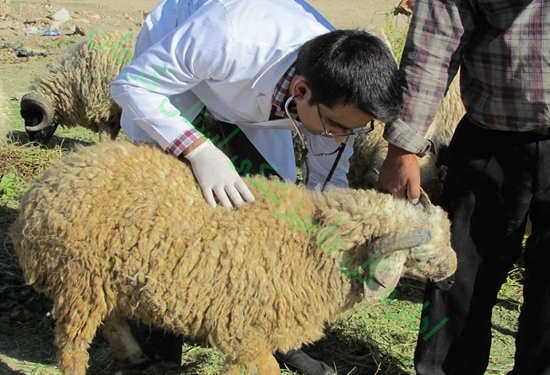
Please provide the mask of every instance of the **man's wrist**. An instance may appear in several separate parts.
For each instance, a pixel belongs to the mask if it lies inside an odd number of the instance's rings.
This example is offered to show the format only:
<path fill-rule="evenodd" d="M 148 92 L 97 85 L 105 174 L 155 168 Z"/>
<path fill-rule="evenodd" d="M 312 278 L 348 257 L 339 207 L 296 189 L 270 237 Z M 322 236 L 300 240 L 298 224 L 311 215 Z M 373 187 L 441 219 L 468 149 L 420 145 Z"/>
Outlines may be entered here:
<path fill-rule="evenodd" d="M 385 125 L 383 137 L 386 141 L 398 148 L 406 152 L 422 157 L 431 149 L 431 142 L 425 138 L 415 130 L 414 130 L 407 124 L 400 119 L 399 119 Z"/>
<path fill-rule="evenodd" d="M 406 156 L 415 156 L 415 154 L 411 152 L 401 148 L 389 142 L 388 147 L 388 157 L 394 157 L 396 158 Z"/>
<path fill-rule="evenodd" d="M 193 143 L 183 150 L 180 156 L 185 156 L 189 154 L 192 151 L 207 141 L 208 140 L 204 137 L 203 137 L 194 141 Z"/>

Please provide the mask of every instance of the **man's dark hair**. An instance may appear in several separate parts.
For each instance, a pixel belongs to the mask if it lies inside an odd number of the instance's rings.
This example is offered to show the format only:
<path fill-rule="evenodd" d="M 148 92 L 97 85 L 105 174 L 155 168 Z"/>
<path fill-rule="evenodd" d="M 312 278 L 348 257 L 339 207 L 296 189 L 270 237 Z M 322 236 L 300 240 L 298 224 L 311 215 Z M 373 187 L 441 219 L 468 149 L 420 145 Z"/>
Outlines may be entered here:
<path fill-rule="evenodd" d="M 302 75 L 309 85 L 312 91 L 312 99 L 310 104 L 322 104 L 330 108 L 338 104 L 349 105 L 355 105 L 362 111 L 385 123 L 397 119 L 402 105 L 402 91 L 399 84 L 397 64 L 388 46 L 379 38 L 367 32 L 358 30 L 337 30 L 319 36 L 307 42 L 300 48 L 296 63 L 296 74 Z"/>

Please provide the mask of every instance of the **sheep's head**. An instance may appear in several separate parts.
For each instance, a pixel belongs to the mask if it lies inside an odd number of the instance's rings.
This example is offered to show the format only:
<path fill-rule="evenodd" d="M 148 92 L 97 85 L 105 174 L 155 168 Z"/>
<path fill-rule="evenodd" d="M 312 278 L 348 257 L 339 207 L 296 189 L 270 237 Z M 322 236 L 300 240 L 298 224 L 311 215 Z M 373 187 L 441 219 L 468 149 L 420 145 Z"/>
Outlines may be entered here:
<path fill-rule="evenodd" d="M 57 125 L 52 123 L 53 117 L 53 112 L 50 103 L 37 93 L 31 92 L 22 97 L 20 105 L 20 114 L 25 123 L 25 128 L 29 138 L 29 141 L 34 143 L 36 145 L 47 145 L 55 132 Z"/>
<path fill-rule="evenodd" d="M 365 251 L 367 261 L 362 264 L 362 273 L 365 296 L 365 300 L 371 303 L 379 302 L 388 297 L 397 285 L 401 277 L 413 279 L 429 283 L 434 283 L 442 289 L 448 289 L 452 284 L 451 279 L 457 269 L 457 261 L 456 254 L 451 246 L 450 233 L 450 223 L 445 212 L 441 208 L 432 206 L 427 195 L 423 193 L 420 205 L 429 215 L 429 223 L 424 227 L 412 227 L 396 233 L 391 233 L 377 238 L 368 244 Z"/>
<path fill-rule="evenodd" d="M 451 286 L 453 282 L 451 278 L 455 273 L 457 266 L 457 259 L 456 254 L 451 245 L 450 222 L 446 214 L 440 207 L 432 206 L 427 196 L 423 193 L 421 203 L 428 213 L 430 218 L 429 222 L 430 224 L 431 240 L 420 246 L 414 247 L 407 255 L 407 259 L 404 265 L 403 277 L 417 280 L 429 283 L 435 283 L 440 289 L 447 289 Z"/>

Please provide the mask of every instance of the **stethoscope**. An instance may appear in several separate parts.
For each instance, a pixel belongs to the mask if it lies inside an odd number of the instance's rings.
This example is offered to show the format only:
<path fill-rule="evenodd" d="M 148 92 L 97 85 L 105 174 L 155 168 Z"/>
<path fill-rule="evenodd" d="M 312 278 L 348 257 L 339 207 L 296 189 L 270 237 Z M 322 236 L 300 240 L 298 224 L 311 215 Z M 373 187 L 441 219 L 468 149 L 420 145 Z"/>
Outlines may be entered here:
<path fill-rule="evenodd" d="M 294 119 L 290 114 L 288 108 L 290 103 L 297 95 L 292 95 L 285 101 L 284 110 L 287 116 L 298 134 L 302 146 L 300 159 L 298 165 L 305 165 L 305 170 L 303 183 L 307 186 L 308 185 L 310 172 L 308 157 L 309 152 L 307 148 L 307 142 L 304 136 L 300 130 Z M 314 156 L 329 156 L 337 153 L 335 160 L 321 188 L 321 192 L 324 192 L 330 181 L 340 160 L 346 145 L 348 138 L 340 144 L 333 152 L 327 153 L 311 154 Z"/>

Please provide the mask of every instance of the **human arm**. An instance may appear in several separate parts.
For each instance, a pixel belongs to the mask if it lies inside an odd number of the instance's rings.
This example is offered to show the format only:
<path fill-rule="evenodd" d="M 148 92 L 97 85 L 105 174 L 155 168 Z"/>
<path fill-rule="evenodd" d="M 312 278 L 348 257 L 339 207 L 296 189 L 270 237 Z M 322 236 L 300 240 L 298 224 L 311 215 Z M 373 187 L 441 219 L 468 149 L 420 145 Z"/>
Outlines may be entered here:
<path fill-rule="evenodd" d="M 474 13 L 467 0 L 458 0 L 450 2 L 442 0 L 418 0 L 415 6 L 400 66 L 402 81 L 404 105 L 399 119 L 386 125 L 384 137 L 390 144 L 388 154 L 380 170 L 379 188 L 400 197 L 407 197 L 415 204 L 420 195 L 420 173 L 416 155 L 424 155 L 430 148 L 430 142 L 424 138 L 446 89 L 458 70 L 464 49 L 469 44 L 475 30 Z"/>
<path fill-rule="evenodd" d="M 215 206 L 213 191 L 222 205 L 227 207 L 231 207 L 230 197 L 235 205 L 239 205 L 246 201 L 254 201 L 254 197 L 238 175 L 229 159 L 211 143 L 207 143 L 186 117 L 203 105 L 200 101 L 190 103 L 190 98 L 194 96 L 190 91 L 195 85 L 205 80 L 221 80 L 227 78 L 229 66 L 228 61 L 231 47 L 230 26 L 218 20 L 222 18 L 213 11 L 206 17 L 192 18 L 145 51 L 123 70 L 111 85 L 112 96 L 133 124 L 142 129 L 163 149 L 177 157 L 182 155 L 190 160 L 195 175 L 209 204 Z"/>

